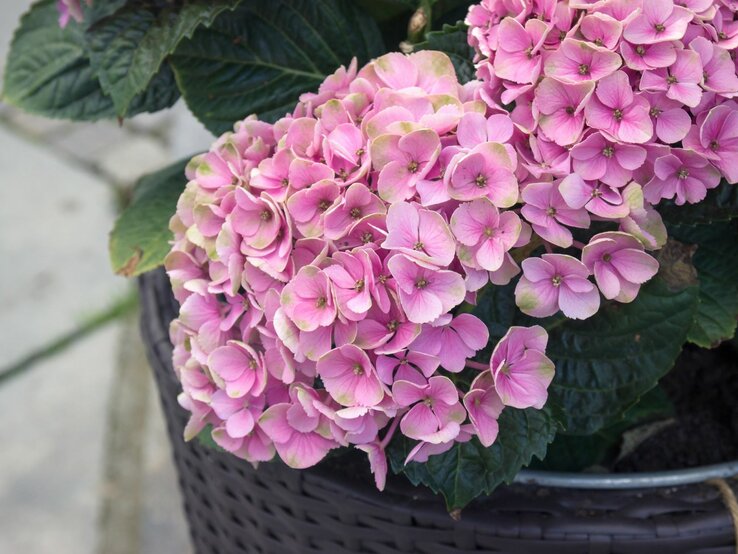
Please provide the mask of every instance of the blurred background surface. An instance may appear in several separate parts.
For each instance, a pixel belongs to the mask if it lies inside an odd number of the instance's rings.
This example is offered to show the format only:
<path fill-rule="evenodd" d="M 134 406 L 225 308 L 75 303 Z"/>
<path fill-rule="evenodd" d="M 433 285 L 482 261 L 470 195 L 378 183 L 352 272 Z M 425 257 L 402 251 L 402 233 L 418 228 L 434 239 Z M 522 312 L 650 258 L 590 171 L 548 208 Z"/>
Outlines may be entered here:
<path fill-rule="evenodd" d="M 190 553 L 191 549 L 157 395 L 138 334 L 135 283 L 113 275 L 107 259 L 107 236 L 118 211 L 139 176 L 207 147 L 212 139 L 181 105 L 154 116 L 139 116 L 121 126 L 109 121 L 86 124 L 52 121 L 24 114 L 0 102 L 0 370 L 0 554 L 87 554 Z M 31 0 L 0 2 L 0 71 L 4 64 L 13 30 Z"/>

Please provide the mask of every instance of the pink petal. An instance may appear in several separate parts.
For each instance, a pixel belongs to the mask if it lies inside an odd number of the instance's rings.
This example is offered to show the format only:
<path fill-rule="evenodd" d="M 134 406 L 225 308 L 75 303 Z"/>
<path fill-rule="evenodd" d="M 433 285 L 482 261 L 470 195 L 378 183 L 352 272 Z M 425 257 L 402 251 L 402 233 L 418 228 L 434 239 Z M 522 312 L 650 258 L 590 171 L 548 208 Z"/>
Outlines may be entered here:
<path fill-rule="evenodd" d="M 437 431 L 439 427 L 439 423 L 437 418 L 431 409 L 423 403 L 419 403 L 412 407 L 405 415 L 401 421 L 400 428 L 403 434 L 408 437 L 414 439 L 420 439 L 428 436 Z"/>
<path fill-rule="evenodd" d="M 581 177 L 575 174 L 572 174 L 562 180 L 559 186 L 559 191 L 569 207 L 577 209 L 583 208 L 591 198 L 591 187 L 588 187 Z"/>
<path fill-rule="evenodd" d="M 226 431 L 231 437 L 238 438 L 244 437 L 252 431 L 255 425 L 255 421 L 253 416 L 249 410 L 240 410 L 226 420 Z"/>
<path fill-rule="evenodd" d="M 623 249 L 612 254 L 612 264 L 627 280 L 635 283 L 642 284 L 648 281 L 658 272 L 659 266 L 658 262 L 650 255 L 642 251 L 634 249 Z"/>
<path fill-rule="evenodd" d="M 547 317 L 553 315 L 559 310 L 558 303 L 558 289 L 552 286 L 550 282 L 543 282 L 533 283 L 524 276 L 521 277 L 515 290 L 516 305 L 525 313 L 534 317 Z"/>
<path fill-rule="evenodd" d="M 574 319 L 586 319 L 592 316 L 598 311 L 600 304 L 600 296 L 598 291 L 594 286 L 587 292 L 574 292 L 565 284 L 560 287 L 559 298 L 559 305 L 562 312 L 568 317 Z"/>
<path fill-rule="evenodd" d="M 603 295 L 608 299 L 613 299 L 620 294 L 621 286 L 619 277 L 611 268 L 609 264 L 605 263 L 596 263 L 594 266 L 594 275 L 598 286 Z"/>
<path fill-rule="evenodd" d="M 287 412 L 291 405 L 286 403 L 274 405 L 267 409 L 259 418 L 259 426 L 274 442 L 281 443 L 288 441 L 291 437 L 294 431 L 289 425 L 287 421 Z"/>
<path fill-rule="evenodd" d="M 225 380 L 234 380 L 241 376 L 248 367 L 251 358 L 242 351 L 238 347 L 229 345 L 218 348 L 211 353 L 208 360 L 208 364 L 211 370 Z"/>
<path fill-rule="evenodd" d="M 276 449 L 281 459 L 290 467 L 297 469 L 304 469 L 315 465 L 321 461 L 331 449 L 338 447 L 338 444 L 315 433 L 294 433 L 290 440 L 284 443 L 275 442 Z"/>
<path fill-rule="evenodd" d="M 396 403 L 401 406 L 409 406 L 421 400 L 425 397 L 427 389 L 427 385 L 421 385 L 407 381 L 398 380 L 394 382 L 392 389 L 392 394 Z"/>
<path fill-rule="evenodd" d="M 540 352 L 532 351 L 527 351 L 520 361 L 509 367 L 509 372 L 498 371 L 494 375 L 496 389 L 504 405 L 522 409 L 530 407 L 538 409 L 543 407 L 547 399 L 547 389 L 554 376 L 554 367 L 550 360 Z"/>

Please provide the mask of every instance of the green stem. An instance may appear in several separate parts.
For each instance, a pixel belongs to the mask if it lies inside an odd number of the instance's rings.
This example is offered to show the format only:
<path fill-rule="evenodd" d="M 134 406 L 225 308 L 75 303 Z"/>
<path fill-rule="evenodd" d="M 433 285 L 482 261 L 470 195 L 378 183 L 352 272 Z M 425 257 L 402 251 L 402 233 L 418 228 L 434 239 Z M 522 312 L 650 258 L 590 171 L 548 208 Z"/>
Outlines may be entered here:
<path fill-rule="evenodd" d="M 131 312 L 136 309 L 138 302 L 137 294 L 133 292 L 120 299 L 105 309 L 95 314 L 88 320 L 75 329 L 50 342 L 9 366 L 0 369 L 0 385 L 21 374 L 35 365 L 39 362 L 60 352 L 109 323 Z"/>

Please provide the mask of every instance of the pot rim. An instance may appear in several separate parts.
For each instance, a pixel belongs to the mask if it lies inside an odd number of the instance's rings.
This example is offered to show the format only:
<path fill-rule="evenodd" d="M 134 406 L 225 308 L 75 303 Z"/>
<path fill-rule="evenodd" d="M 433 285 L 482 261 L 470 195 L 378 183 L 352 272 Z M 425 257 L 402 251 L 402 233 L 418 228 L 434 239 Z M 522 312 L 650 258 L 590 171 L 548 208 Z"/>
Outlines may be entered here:
<path fill-rule="evenodd" d="M 669 487 L 699 483 L 714 479 L 721 479 L 730 478 L 738 475 L 738 461 L 731 461 L 718 464 L 684 469 L 653 472 L 623 473 L 587 473 L 557 472 L 522 469 L 515 478 L 514 483 L 521 484 L 574 489 L 631 489 Z"/>

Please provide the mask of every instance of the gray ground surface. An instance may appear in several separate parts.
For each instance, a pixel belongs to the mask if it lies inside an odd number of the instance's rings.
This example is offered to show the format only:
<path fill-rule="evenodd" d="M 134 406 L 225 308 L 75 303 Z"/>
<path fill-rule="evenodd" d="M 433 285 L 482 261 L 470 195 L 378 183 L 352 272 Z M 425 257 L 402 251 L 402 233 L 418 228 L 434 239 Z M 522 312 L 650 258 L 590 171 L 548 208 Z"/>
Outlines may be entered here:
<path fill-rule="evenodd" d="M 137 314 L 128 314 L 0 385 L 0 554 L 85 554 L 187 553 L 191 551 L 158 400 L 138 336 Z M 205 147 L 210 139 L 181 106 L 160 115 L 139 117 L 120 128 L 116 123 L 75 124 L 27 116 L 0 102 L 0 270 L 0 371 L 36 352 L 131 293 L 132 283 L 111 274 L 107 258 L 107 235 L 114 220 L 118 195 L 143 174 Z M 30 0 L 0 2 L 0 70 L 4 62 L 13 27 Z"/>

